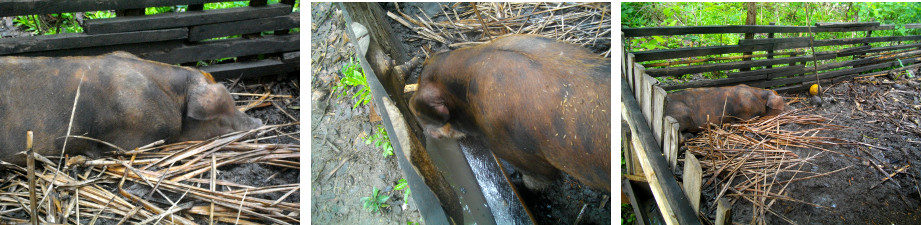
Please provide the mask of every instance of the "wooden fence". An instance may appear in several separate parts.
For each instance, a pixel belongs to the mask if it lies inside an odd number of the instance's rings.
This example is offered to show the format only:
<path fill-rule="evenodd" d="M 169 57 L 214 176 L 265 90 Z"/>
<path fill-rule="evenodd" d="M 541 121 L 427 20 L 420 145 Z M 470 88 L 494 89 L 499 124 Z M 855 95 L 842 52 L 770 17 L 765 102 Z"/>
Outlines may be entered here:
<path fill-rule="evenodd" d="M 712 46 L 631 52 L 644 71 L 652 77 L 675 77 L 687 74 L 721 71 L 727 74 L 726 78 L 688 82 L 662 86 L 665 91 L 695 87 L 725 86 L 745 83 L 753 87 L 772 88 L 780 92 L 803 90 L 818 80 L 825 82 L 832 82 L 859 76 L 875 75 L 917 68 L 921 59 L 921 35 L 899 36 L 871 37 L 873 31 L 894 29 L 895 25 L 882 25 L 877 22 L 863 22 L 859 23 L 817 23 L 812 27 L 798 26 L 749 25 L 686 27 L 623 28 L 624 37 L 700 34 L 739 33 L 765 33 L 768 38 L 739 40 L 738 45 Z M 813 34 L 833 32 L 858 32 L 866 32 L 866 37 L 816 40 Z M 841 46 L 840 50 L 815 52 L 815 54 L 806 54 L 810 47 Z M 798 33 L 804 37 L 774 38 L 774 33 Z M 887 68 L 894 66 L 905 66 L 889 70 L 868 74 L 872 70 Z M 807 67 L 804 63 L 817 60 L 819 64 Z M 728 53 L 743 53 L 743 56 L 720 56 Z M 919 24 L 908 24 L 905 28 L 918 28 Z M 655 60 L 667 60 L 667 62 L 651 63 Z M 880 43 L 878 47 L 873 47 L 869 43 Z M 752 54 L 760 51 L 764 53 Z M 818 71 L 817 78 L 814 71 Z"/>
<path fill-rule="evenodd" d="M 267 4 L 266 0 L 251 0 L 248 7 L 208 10 L 203 10 L 203 3 L 227 1 L 217 0 L 161 0 L 143 1 L 121 0 L 23 0 L 19 1 L 0 1 L 0 17 L 57 13 L 116 10 L 116 18 L 86 19 L 82 25 L 85 32 L 26 37 L 0 38 L 0 56 L 12 55 L 25 56 L 75 56 L 98 55 L 114 51 L 126 51 L 146 59 L 172 64 L 195 66 L 195 62 L 233 57 L 238 57 L 237 62 L 198 67 L 210 73 L 217 79 L 253 77 L 299 71 L 299 33 L 289 31 L 299 26 L 299 14 L 291 11 L 295 0 L 283 0 L 278 4 Z M 172 6 L 188 5 L 188 10 L 184 12 L 143 15 L 146 7 Z M 241 35 L 244 37 L 216 40 L 211 38 Z M 262 33 L 266 31 L 275 31 L 270 34 Z"/>

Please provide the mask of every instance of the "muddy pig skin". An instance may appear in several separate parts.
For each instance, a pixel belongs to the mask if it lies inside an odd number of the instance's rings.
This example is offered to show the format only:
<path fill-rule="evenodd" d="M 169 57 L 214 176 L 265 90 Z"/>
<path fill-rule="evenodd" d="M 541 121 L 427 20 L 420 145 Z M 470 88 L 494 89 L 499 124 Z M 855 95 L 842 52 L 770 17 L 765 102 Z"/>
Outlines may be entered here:
<path fill-rule="evenodd" d="M 16 153 L 25 150 L 26 132 L 31 129 L 34 133 L 33 148 L 37 153 L 48 156 L 58 156 L 63 146 L 78 86 L 80 94 L 74 113 L 71 135 L 85 136 L 108 142 L 127 150 L 161 140 L 176 142 L 188 140 L 200 140 L 235 131 L 252 129 L 261 126 L 261 121 L 236 110 L 231 97 L 224 87 L 214 82 L 210 75 L 203 71 L 144 60 L 123 51 L 94 57 L 0 57 L 0 152 L 0 160 L 19 165 L 25 165 L 25 156 Z M 67 154 L 78 154 L 95 157 L 115 149 L 99 143 L 71 137 L 67 142 Z"/>
<path fill-rule="evenodd" d="M 565 172 L 593 189 L 610 191 L 610 60 L 600 57 L 581 47 L 534 35 L 514 35 L 497 39 L 487 44 L 440 53 L 428 58 L 424 64 L 417 91 L 409 102 L 412 111 L 429 136 L 436 138 L 461 138 L 467 135 L 484 137 L 493 152 L 521 171 L 526 186 L 533 190 L 541 190 L 560 176 L 560 171 Z"/>
<path fill-rule="evenodd" d="M 674 118 L 678 121 L 680 131 L 692 132 L 701 130 L 701 127 L 709 123 L 716 124 L 741 120 L 745 120 L 760 116 L 774 116 L 783 112 L 786 107 L 782 97 L 772 90 L 756 88 L 741 84 L 741 85 L 711 88 L 694 88 L 668 94 L 665 114 Z M 725 115 L 723 113 L 725 101 Z"/>

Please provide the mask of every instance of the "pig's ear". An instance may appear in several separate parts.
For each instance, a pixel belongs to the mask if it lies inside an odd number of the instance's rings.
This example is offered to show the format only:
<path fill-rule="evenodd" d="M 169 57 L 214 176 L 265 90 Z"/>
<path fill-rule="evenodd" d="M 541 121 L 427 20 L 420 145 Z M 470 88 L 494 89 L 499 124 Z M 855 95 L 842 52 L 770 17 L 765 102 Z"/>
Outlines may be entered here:
<path fill-rule="evenodd" d="M 198 86 L 189 91 L 186 116 L 198 120 L 209 120 L 214 118 L 229 110 L 233 110 L 233 106 L 228 104 L 233 102 L 225 88 L 219 84 L 210 84 Z"/>

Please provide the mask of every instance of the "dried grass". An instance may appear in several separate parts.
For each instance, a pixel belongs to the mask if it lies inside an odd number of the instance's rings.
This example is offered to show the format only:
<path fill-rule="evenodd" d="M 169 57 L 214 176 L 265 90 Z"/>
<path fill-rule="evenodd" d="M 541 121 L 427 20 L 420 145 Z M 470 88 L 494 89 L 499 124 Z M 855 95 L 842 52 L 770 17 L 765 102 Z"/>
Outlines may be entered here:
<path fill-rule="evenodd" d="M 736 197 L 735 201 L 742 199 L 753 204 L 752 224 L 767 224 L 766 215 L 771 214 L 791 224 L 795 223 L 770 208 L 777 200 L 804 204 L 821 208 L 827 207 L 788 197 L 785 192 L 790 183 L 824 176 L 844 170 L 848 167 L 824 173 L 817 173 L 800 170 L 804 165 L 826 153 L 849 155 L 829 150 L 826 146 L 853 144 L 853 142 L 836 138 L 820 136 L 822 132 L 839 130 L 847 127 L 830 124 L 828 118 L 806 113 L 806 109 L 788 111 L 775 117 L 764 119 L 760 118 L 733 124 L 725 124 L 721 126 L 711 126 L 697 137 L 687 141 L 688 150 L 700 158 L 704 177 L 710 177 L 704 181 L 704 186 L 714 185 L 718 194 L 712 199 L 714 207 L 717 200 L 724 196 Z M 817 154 L 802 157 L 788 149 L 793 148 L 820 150 Z"/>
<path fill-rule="evenodd" d="M 27 219 L 11 217 L 14 213 L 31 211 L 28 206 L 30 189 L 36 192 L 39 224 L 82 224 L 81 219 L 91 219 L 91 224 L 103 218 L 122 223 L 159 224 L 197 224 L 194 220 L 244 224 L 300 224 L 299 203 L 282 201 L 299 190 L 298 183 L 270 186 L 249 186 L 214 178 L 217 168 L 224 165 L 256 163 L 284 167 L 298 172 L 300 151 L 299 145 L 258 143 L 257 138 L 243 139 L 251 134 L 272 132 L 281 133 L 278 129 L 288 126 L 297 126 L 296 122 L 289 124 L 265 126 L 253 130 L 233 133 L 205 141 L 194 141 L 140 148 L 101 159 L 87 160 L 81 156 L 70 158 L 63 169 L 57 170 L 58 166 L 47 164 L 35 169 L 36 185 L 32 187 L 28 185 L 25 168 L 13 166 L 0 180 L 0 217 L 0 221 L 15 223 L 30 223 Z M 124 189 L 126 181 L 141 185 L 151 189 L 148 193 L 139 196 L 137 188 Z M 266 199 L 260 194 L 284 193 L 279 199 Z"/>
<path fill-rule="evenodd" d="M 602 2 L 594 3 L 497 3 L 478 3 L 442 5 L 441 12 L 434 15 L 411 16 L 399 11 L 386 13 L 389 17 L 416 32 L 415 37 L 447 44 L 451 47 L 459 47 L 484 43 L 497 37 L 509 34 L 541 34 L 559 40 L 565 41 L 583 46 L 595 45 L 601 41 L 605 43 L 611 43 L 611 4 Z M 607 56 L 610 54 L 610 48 L 601 55 Z M 447 18 L 436 22 L 433 18 Z M 478 34 L 473 37 L 467 34 Z"/>

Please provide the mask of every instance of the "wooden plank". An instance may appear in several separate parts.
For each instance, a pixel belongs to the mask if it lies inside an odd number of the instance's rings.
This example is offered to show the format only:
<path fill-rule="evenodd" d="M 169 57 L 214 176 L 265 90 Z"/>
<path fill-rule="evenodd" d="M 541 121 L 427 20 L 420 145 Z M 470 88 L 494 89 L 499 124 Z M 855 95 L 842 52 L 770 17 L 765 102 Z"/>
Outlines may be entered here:
<path fill-rule="evenodd" d="M 252 39 L 244 39 L 240 38 L 216 41 L 212 41 L 193 44 L 178 48 L 162 52 L 158 52 L 145 55 L 141 57 L 153 60 L 173 64 L 231 57 L 293 51 L 299 50 L 300 37 L 296 34 L 279 36 L 275 35 Z"/>
<path fill-rule="evenodd" d="M 293 13 L 283 16 L 245 20 L 195 26 L 190 27 L 188 41 L 198 41 L 212 38 L 229 36 L 234 35 L 266 31 L 270 31 L 294 28 L 299 27 L 299 13 Z"/>
<path fill-rule="evenodd" d="M 84 26 L 84 31 L 89 34 L 95 34 L 147 30 L 190 26 L 252 19 L 270 17 L 283 16 L 291 13 L 291 7 L 284 4 L 272 4 L 272 5 L 261 7 L 241 7 L 225 9 L 220 9 L 200 11 L 191 11 L 175 13 L 165 13 L 153 15 L 136 17 L 121 17 L 100 19 L 86 20 Z"/>
<path fill-rule="evenodd" d="M 282 54 L 282 61 L 286 63 L 296 62 L 299 63 L 300 58 L 299 51 L 295 51 L 293 52 L 287 52 Z"/>
<path fill-rule="evenodd" d="M 621 184 L 622 190 L 626 193 L 630 203 L 633 204 L 633 211 L 636 218 L 634 225 L 646 225 L 647 221 L 647 217 L 646 213 L 649 213 L 645 210 L 642 209 L 645 207 L 641 207 L 642 202 L 637 196 L 637 192 L 633 190 L 634 183 L 627 179 L 621 179 Z M 627 138 L 623 140 L 628 140 Z"/>
<path fill-rule="evenodd" d="M 139 56 L 156 52 L 161 52 L 165 49 L 170 49 L 182 47 L 185 42 L 181 40 L 172 40 L 168 41 L 152 42 L 126 44 L 110 45 L 82 48 L 47 51 L 22 53 L 13 55 L 22 56 L 42 56 L 53 57 L 76 56 L 93 56 L 105 54 L 115 51 L 125 51 Z"/>
<path fill-rule="evenodd" d="M 776 44 L 780 43 L 799 42 L 803 42 L 807 43 L 806 47 L 811 39 L 812 41 L 812 37 L 794 37 L 790 38 L 784 38 L 762 39 L 743 39 L 738 41 L 738 45 L 755 45 Z"/>
<path fill-rule="evenodd" d="M 648 124 L 651 128 L 653 124 L 653 116 L 652 112 L 654 103 L 652 95 L 653 95 L 653 86 L 659 82 L 647 74 L 643 74 L 642 99 L 639 101 L 643 108 L 642 109 Z"/>
<path fill-rule="evenodd" d="M 904 27 L 908 29 L 916 29 L 921 28 L 921 24 L 917 23 L 913 24 L 905 24 Z"/>
<path fill-rule="evenodd" d="M 679 130 L 680 126 L 677 120 L 670 116 L 666 116 L 664 120 L 665 124 L 666 136 L 663 141 L 663 151 L 669 167 L 669 168 L 677 169 L 677 158 L 680 145 L 679 141 L 681 139 Z"/>
<path fill-rule="evenodd" d="M 655 60 L 689 57 L 708 55 L 732 53 L 738 53 L 750 51 L 759 51 L 778 50 L 798 48 L 809 47 L 808 39 L 804 40 L 801 38 L 795 38 L 785 42 L 774 44 L 753 44 L 722 46 L 713 46 L 689 48 L 670 49 L 654 50 L 637 52 L 633 52 L 636 61 L 641 62 Z M 823 46 L 865 43 L 870 43 L 892 41 L 898 41 L 921 40 L 921 34 L 914 36 L 899 36 L 877 37 L 843 39 L 821 40 L 816 40 L 814 46 L 818 47 Z M 748 41 L 742 40 L 746 43 L 770 39 L 757 39 Z"/>
<path fill-rule="evenodd" d="M 99 11 L 106 10 L 115 10 L 164 6 L 168 6 L 198 4 L 213 2 L 222 2 L 228 0 L 151 0 L 137 1 L 115 0 L 69 0 L 65 1 L 55 0 L 5 0 L 0 2 L 0 17 L 23 15 L 45 14 L 71 12 Z"/>
<path fill-rule="evenodd" d="M 199 68 L 204 71 L 211 73 L 216 80 L 235 79 L 242 77 L 243 78 L 250 78 L 271 75 L 283 74 L 299 70 L 299 63 L 286 63 L 278 59 L 267 59 L 257 61 L 232 63 L 212 65 Z"/>
<path fill-rule="evenodd" d="M 710 80 L 705 80 L 688 82 L 662 87 L 667 91 L 691 88 L 706 87 L 725 86 L 743 83 L 750 81 L 761 80 L 768 80 L 775 77 L 781 77 L 804 73 L 806 69 L 805 66 L 801 64 L 802 65 L 779 67 L 743 72 L 730 73 L 726 78 Z"/>
<path fill-rule="evenodd" d="M 624 37 L 658 36 L 694 34 L 709 34 L 732 33 L 805 33 L 809 32 L 809 27 L 803 26 L 783 26 L 761 25 L 727 25 L 725 26 L 685 26 L 663 27 L 621 28 Z M 894 29 L 894 25 L 881 25 L 879 26 L 853 27 L 840 28 L 838 27 L 812 27 L 812 32 L 840 32 Z"/>
<path fill-rule="evenodd" d="M 187 38 L 188 33 L 188 29 L 184 28 L 175 28 L 174 29 L 143 31 L 121 33 L 90 35 L 83 33 L 69 33 L 53 35 L 49 35 L 0 39 L 0 55 L 42 51 L 79 48 L 99 46 L 160 41 L 182 39 Z"/>
<path fill-rule="evenodd" d="M 625 174 L 631 175 L 642 174 L 640 165 L 638 164 L 638 160 L 635 153 L 633 152 L 632 145 L 629 141 L 621 141 L 621 150 L 623 153 L 626 166 Z M 631 134 L 629 126 L 626 122 L 621 122 L 621 134 L 622 140 L 631 140 Z"/>
<path fill-rule="evenodd" d="M 840 28 L 849 27 L 865 27 L 880 26 L 880 22 L 817 22 L 816 24 L 815 22 L 816 27 L 822 28 L 823 27 L 842 27 Z"/>
<path fill-rule="evenodd" d="M 634 81 L 632 90 L 637 93 L 637 96 L 640 96 L 642 89 L 641 89 L 643 77 L 642 75 L 645 74 L 645 67 L 642 66 L 637 64 L 632 64 L 634 72 L 633 73 L 633 79 Z"/>
<path fill-rule="evenodd" d="M 734 223 L 732 223 L 731 212 L 731 206 L 728 200 L 724 197 L 723 197 L 718 200 L 717 206 L 716 219 L 715 224 L 718 225 L 730 225 Z"/>
<path fill-rule="evenodd" d="M 622 96 L 621 112 L 622 116 L 627 122 L 630 127 L 632 136 L 631 141 L 636 152 L 641 165 L 646 173 L 644 174 L 649 182 L 650 188 L 662 214 L 666 224 L 674 224 L 691 225 L 700 224 L 696 214 L 691 207 L 689 201 L 677 183 L 662 154 L 662 150 L 656 142 L 640 110 L 639 105 L 625 80 L 621 80 L 621 90 Z"/>
<path fill-rule="evenodd" d="M 635 71 L 634 66 L 634 55 L 631 53 L 626 53 L 625 62 L 627 72 L 625 75 L 628 81 L 628 84 L 632 86 L 636 83 L 634 79 L 634 75 L 633 75 Z M 636 89 L 631 89 L 634 90 Z"/>
<path fill-rule="evenodd" d="M 667 93 L 665 90 L 658 86 L 654 86 L 652 92 L 652 103 L 653 107 L 652 114 L 652 128 L 656 138 L 657 142 L 661 144 L 664 139 L 663 135 L 664 113 L 666 101 L 665 100 Z"/>
<path fill-rule="evenodd" d="M 700 163 L 696 157 L 688 150 L 685 155 L 685 162 L 683 172 L 683 184 L 684 190 L 689 200 L 692 207 L 695 212 L 700 212 L 700 200 L 702 184 L 701 182 L 702 176 L 702 169 Z"/>
<path fill-rule="evenodd" d="M 895 61 L 886 62 L 862 67 L 819 73 L 818 79 L 825 79 L 848 75 L 855 75 L 866 71 L 899 65 L 899 62 Z M 806 75 L 783 79 L 760 82 L 751 84 L 751 86 L 764 88 L 773 86 L 800 83 L 816 79 L 813 74 Z M 912 64 L 921 60 L 921 56 L 917 58 L 914 58 L 902 60 L 903 64 Z"/>
<path fill-rule="evenodd" d="M 724 63 L 707 64 L 678 67 L 667 67 L 647 70 L 648 74 L 654 77 L 674 76 L 678 76 L 695 73 L 715 71 L 737 69 L 749 67 L 754 67 L 772 65 L 789 64 L 787 63 L 813 61 L 813 55 L 807 55 L 805 56 L 789 57 L 781 58 L 747 61 L 740 61 Z M 832 59 L 838 57 L 833 53 L 827 53 L 815 56 L 819 60 L 823 60 Z"/>

